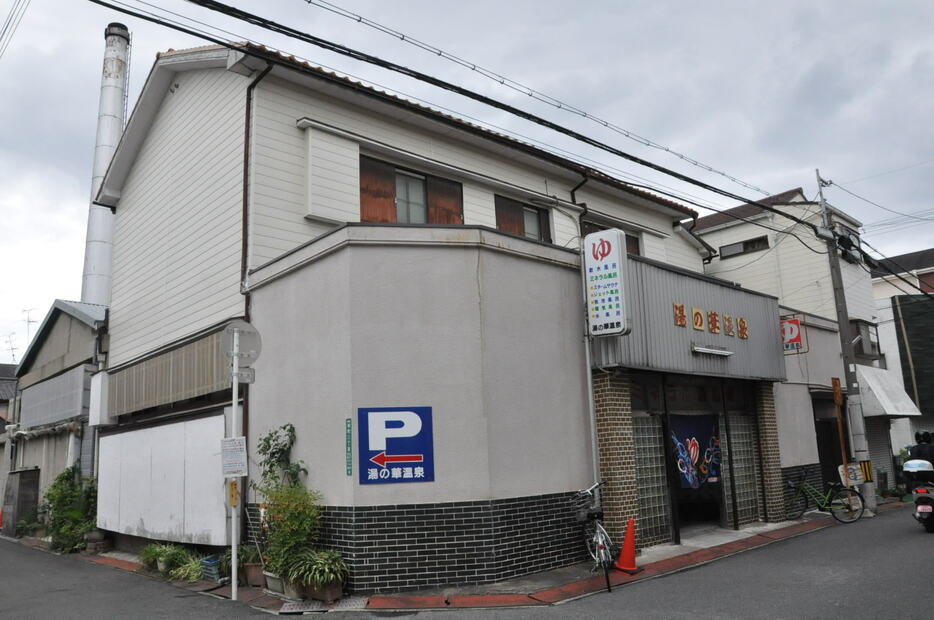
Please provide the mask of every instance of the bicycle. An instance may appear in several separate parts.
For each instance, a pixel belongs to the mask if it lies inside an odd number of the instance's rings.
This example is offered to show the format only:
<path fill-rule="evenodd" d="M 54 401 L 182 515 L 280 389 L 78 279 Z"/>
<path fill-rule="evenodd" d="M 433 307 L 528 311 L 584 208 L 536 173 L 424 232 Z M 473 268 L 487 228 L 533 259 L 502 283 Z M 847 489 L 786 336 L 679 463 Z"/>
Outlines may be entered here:
<path fill-rule="evenodd" d="M 602 524 L 603 514 L 602 508 L 597 505 L 595 491 L 602 486 L 603 482 L 598 482 L 586 489 L 578 491 L 571 499 L 572 508 L 575 510 L 577 521 L 583 525 L 585 543 L 588 553 L 595 563 L 590 572 L 602 569 L 606 580 L 607 591 L 611 592 L 610 570 L 614 564 L 612 556 L 612 542 Z"/>
<path fill-rule="evenodd" d="M 812 500 L 820 511 L 829 512 L 838 521 L 842 523 L 851 523 L 860 519 L 863 515 L 865 504 L 863 497 L 856 489 L 842 486 L 839 482 L 832 484 L 825 493 L 819 491 L 805 480 L 807 469 L 797 482 L 788 481 L 787 485 L 796 491 L 793 497 L 786 507 L 786 519 L 799 519 L 807 509 L 808 499 Z"/>

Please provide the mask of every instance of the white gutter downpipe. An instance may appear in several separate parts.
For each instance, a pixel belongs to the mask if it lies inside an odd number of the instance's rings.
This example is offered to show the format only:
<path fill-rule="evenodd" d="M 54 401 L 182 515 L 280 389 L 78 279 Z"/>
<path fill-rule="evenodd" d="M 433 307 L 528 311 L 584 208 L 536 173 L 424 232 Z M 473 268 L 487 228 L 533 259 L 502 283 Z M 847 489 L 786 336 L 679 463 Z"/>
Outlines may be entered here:
<path fill-rule="evenodd" d="M 110 305 L 112 273 L 112 244 L 113 214 L 110 209 L 93 203 L 123 132 L 126 112 L 125 102 L 127 86 L 130 34 L 126 26 L 118 23 L 110 23 L 105 30 L 105 50 L 101 85 L 98 120 L 93 165 L 91 193 L 82 281 L 81 302 Z"/>

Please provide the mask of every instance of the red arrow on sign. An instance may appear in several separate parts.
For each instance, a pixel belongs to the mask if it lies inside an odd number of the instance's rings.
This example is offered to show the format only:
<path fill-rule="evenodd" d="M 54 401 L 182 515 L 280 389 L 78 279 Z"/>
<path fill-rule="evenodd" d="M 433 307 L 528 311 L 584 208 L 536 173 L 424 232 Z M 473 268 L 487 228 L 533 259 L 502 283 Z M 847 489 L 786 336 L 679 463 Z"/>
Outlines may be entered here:
<path fill-rule="evenodd" d="M 419 454 L 409 455 L 387 455 L 384 451 L 370 458 L 370 460 L 381 467 L 385 468 L 387 463 L 402 462 L 422 462 L 424 459 L 423 455 Z"/>

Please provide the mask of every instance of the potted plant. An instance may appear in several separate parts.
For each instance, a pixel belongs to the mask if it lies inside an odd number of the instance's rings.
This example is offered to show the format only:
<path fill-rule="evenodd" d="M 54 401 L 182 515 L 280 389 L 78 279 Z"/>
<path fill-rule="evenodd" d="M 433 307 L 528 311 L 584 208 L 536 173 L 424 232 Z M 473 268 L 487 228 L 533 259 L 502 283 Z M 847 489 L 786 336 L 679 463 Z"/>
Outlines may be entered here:
<path fill-rule="evenodd" d="M 260 587 L 264 585 L 264 579 L 262 559 L 258 550 L 255 546 L 243 547 L 242 554 L 242 566 L 244 577 L 246 584 L 251 586 Z"/>
<path fill-rule="evenodd" d="M 161 553 L 157 559 L 157 565 L 159 572 L 168 577 L 173 570 L 189 561 L 191 556 L 190 552 L 183 546 L 171 544 L 163 544 Z"/>
<path fill-rule="evenodd" d="M 267 502 L 266 518 L 268 525 L 268 532 L 266 537 L 268 561 L 266 565 L 267 571 L 282 578 L 285 595 L 289 598 L 303 598 L 303 590 L 288 579 L 291 565 L 303 550 L 311 546 L 315 541 L 320 515 L 319 495 L 306 489 L 300 484 L 288 484 L 266 490 Z"/>
<path fill-rule="evenodd" d="M 291 564 L 289 572 L 289 580 L 304 586 L 307 597 L 325 602 L 330 604 L 341 597 L 344 583 L 348 575 L 348 569 L 340 553 L 334 550 L 315 551 L 311 549 L 306 549 L 295 556 Z"/>

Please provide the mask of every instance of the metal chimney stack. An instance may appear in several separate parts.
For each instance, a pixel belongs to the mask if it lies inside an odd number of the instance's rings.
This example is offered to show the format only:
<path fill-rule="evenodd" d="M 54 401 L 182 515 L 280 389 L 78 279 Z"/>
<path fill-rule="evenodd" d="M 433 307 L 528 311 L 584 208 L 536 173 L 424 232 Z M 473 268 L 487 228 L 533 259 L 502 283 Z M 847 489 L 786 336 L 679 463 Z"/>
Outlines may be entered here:
<path fill-rule="evenodd" d="M 109 208 L 93 204 L 124 129 L 126 112 L 126 96 L 130 34 L 126 26 L 118 23 L 110 23 L 105 30 L 105 50 L 101 86 L 96 140 L 93 164 L 91 193 L 82 281 L 81 302 L 110 305 L 112 277 L 112 244 L 113 214 Z"/>

